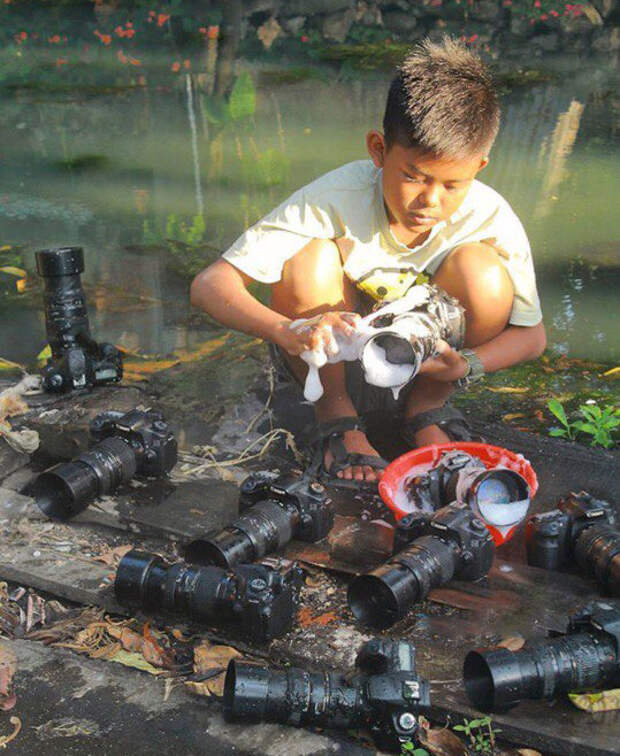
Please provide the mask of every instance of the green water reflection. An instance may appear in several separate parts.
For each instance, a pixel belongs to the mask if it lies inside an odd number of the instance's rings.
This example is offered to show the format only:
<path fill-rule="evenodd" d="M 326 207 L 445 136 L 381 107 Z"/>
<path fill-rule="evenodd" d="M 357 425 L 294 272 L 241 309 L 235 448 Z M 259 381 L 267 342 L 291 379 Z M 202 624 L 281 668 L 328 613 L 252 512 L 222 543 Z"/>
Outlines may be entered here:
<path fill-rule="evenodd" d="M 26 266 L 32 267 L 32 250 L 43 246 L 81 244 L 86 248 L 91 319 L 97 336 L 149 354 L 166 354 L 176 348 L 189 348 L 209 331 L 209 323 L 189 313 L 187 290 L 191 271 L 210 261 L 242 231 L 299 186 L 345 162 L 365 157 L 364 134 L 380 123 L 388 77 L 376 74 L 339 78 L 334 68 L 312 68 L 319 76 L 284 84 L 286 77 L 269 75 L 259 63 L 240 61 L 240 68 L 255 93 L 255 112 L 226 120 L 204 93 L 203 82 L 183 72 L 150 81 L 148 68 L 143 68 L 130 89 L 82 90 L 73 73 L 71 86 L 56 91 L 37 86 L 37 67 L 33 63 L 29 87 L 0 89 L 3 118 L 0 123 L 0 244 L 23 248 Z M 554 82 L 505 94 L 503 127 L 490 164 L 480 178 L 504 194 L 522 219 L 532 242 L 544 314 L 552 346 L 569 355 L 611 362 L 620 359 L 620 339 L 613 315 L 620 281 L 617 225 L 618 167 L 618 99 L 614 89 L 615 74 L 608 60 L 590 60 L 586 65 L 567 62 Z M 31 361 L 45 341 L 36 295 L 0 306 L 0 356 L 19 361 Z M 161 243 L 168 237 L 178 240 L 173 246 Z"/>

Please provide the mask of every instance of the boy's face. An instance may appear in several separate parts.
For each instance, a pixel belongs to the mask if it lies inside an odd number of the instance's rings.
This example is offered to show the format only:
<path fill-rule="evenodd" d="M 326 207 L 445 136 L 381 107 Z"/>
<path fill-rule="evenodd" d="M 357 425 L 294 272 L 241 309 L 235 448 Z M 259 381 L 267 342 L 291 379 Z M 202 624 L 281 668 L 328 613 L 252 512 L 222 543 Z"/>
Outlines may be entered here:
<path fill-rule="evenodd" d="M 459 207 L 465 198 L 475 176 L 488 162 L 487 157 L 479 155 L 463 159 L 441 158 L 414 148 L 407 148 L 395 143 L 387 150 L 382 133 L 371 131 L 367 137 L 368 150 L 375 166 L 383 168 L 383 197 L 391 228 L 399 240 L 407 245 L 427 234 L 434 225 L 443 220 L 447 220 Z"/>

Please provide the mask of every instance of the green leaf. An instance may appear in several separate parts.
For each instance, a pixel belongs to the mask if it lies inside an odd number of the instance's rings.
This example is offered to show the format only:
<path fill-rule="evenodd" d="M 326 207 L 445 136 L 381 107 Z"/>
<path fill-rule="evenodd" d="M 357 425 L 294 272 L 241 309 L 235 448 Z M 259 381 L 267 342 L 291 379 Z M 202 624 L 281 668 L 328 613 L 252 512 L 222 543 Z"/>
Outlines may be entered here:
<path fill-rule="evenodd" d="M 566 437 L 569 435 L 568 434 L 567 430 L 558 428 L 554 428 L 549 431 L 549 435 L 553 437 Z"/>
<path fill-rule="evenodd" d="M 204 97 L 203 105 L 204 107 L 204 114 L 207 121 L 215 125 L 222 125 L 229 121 L 231 117 L 229 104 L 222 98 L 215 96 Z"/>
<path fill-rule="evenodd" d="M 593 424 L 588 422 L 578 421 L 573 422 L 573 427 L 583 432 L 593 435 L 597 433 L 598 428 Z"/>
<path fill-rule="evenodd" d="M 460 725 L 454 725 L 452 729 L 456 731 L 463 731 L 465 732 L 469 730 L 469 728 L 468 726 Z"/>
<path fill-rule="evenodd" d="M 568 427 L 568 421 L 564 409 L 562 405 L 557 399 L 554 398 L 548 401 L 547 407 L 552 413 L 564 426 Z"/>
<path fill-rule="evenodd" d="M 256 97 L 254 85 L 250 75 L 247 71 L 240 74 L 236 81 L 230 94 L 229 105 L 230 115 L 233 120 L 238 120 L 251 116 L 255 113 L 256 105 Z"/>

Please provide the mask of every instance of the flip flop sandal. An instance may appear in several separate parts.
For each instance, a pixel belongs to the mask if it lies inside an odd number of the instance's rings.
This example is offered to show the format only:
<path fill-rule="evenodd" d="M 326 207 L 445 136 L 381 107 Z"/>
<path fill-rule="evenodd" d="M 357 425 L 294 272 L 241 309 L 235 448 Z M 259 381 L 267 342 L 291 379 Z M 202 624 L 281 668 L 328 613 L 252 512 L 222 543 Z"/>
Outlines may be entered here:
<path fill-rule="evenodd" d="M 369 466 L 376 470 L 383 470 L 389 464 L 381 456 L 369 455 L 347 451 L 343 441 L 343 436 L 346 431 L 355 430 L 366 432 L 365 423 L 359 417 L 344 417 L 318 424 L 315 428 L 310 439 L 310 446 L 312 453 L 312 460 L 308 471 L 322 483 L 331 487 L 359 491 L 377 492 L 377 481 L 338 478 L 337 473 L 353 466 Z M 332 461 L 329 467 L 325 466 L 324 458 L 327 450 L 332 454 Z"/>
<path fill-rule="evenodd" d="M 451 405 L 447 404 L 442 407 L 429 410 L 404 420 L 401 429 L 401 438 L 412 448 L 416 448 L 415 434 L 422 429 L 435 424 L 453 441 L 484 441 L 481 437 L 473 435 L 470 426 L 462 413 Z"/>

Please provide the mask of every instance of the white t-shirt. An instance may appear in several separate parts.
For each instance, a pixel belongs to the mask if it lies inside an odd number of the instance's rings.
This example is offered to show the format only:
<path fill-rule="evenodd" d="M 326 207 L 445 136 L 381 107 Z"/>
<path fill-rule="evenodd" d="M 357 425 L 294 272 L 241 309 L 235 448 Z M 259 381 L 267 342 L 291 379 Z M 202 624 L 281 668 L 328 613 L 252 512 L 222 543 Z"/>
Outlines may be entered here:
<path fill-rule="evenodd" d="M 284 264 L 313 238 L 334 240 L 338 246 L 347 276 L 359 288 L 377 299 L 393 300 L 403 295 L 421 271 L 432 275 L 449 252 L 463 243 L 486 241 L 494 246 L 510 276 L 514 287 L 514 302 L 509 322 L 514 325 L 533 326 L 540 322 L 542 317 L 529 242 L 521 223 L 507 202 L 493 189 L 474 179 L 462 205 L 449 219 L 433 226 L 426 241 L 412 249 L 398 241 L 391 232 L 383 201 L 381 173 L 369 159 L 347 164 L 322 176 L 299 190 L 244 233 L 223 255 L 226 260 L 256 281 L 274 283 L 280 280 Z"/>

